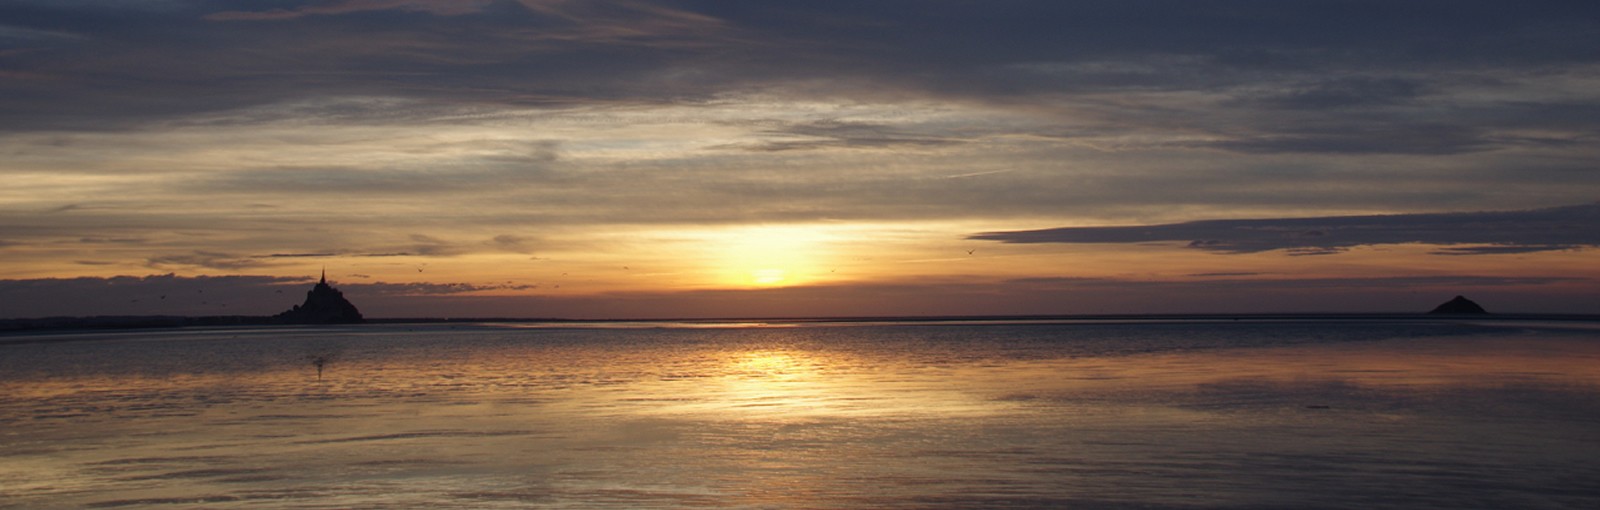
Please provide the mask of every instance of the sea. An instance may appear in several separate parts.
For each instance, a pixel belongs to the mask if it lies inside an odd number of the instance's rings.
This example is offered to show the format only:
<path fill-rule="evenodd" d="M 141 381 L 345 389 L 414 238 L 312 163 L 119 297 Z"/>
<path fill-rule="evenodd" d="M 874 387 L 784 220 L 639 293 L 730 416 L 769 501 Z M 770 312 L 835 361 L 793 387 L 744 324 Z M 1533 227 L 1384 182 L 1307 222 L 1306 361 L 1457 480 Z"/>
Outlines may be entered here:
<path fill-rule="evenodd" d="M 1322 508 L 1600 508 L 1600 322 L 1452 318 L 1170 317 L 1158 318 L 949 321 L 523 322 L 202 328 L 24 333 L 0 335 L 0 509 L 96 508 L 217 509 L 541 508 L 608 509 Z"/>

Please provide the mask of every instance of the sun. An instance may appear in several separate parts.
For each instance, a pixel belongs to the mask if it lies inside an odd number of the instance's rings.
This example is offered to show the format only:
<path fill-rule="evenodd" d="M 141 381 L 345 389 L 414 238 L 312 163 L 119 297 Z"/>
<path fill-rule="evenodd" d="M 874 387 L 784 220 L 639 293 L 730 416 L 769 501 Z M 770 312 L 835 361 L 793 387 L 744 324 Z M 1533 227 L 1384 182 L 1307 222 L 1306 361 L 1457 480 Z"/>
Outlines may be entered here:
<path fill-rule="evenodd" d="M 709 259 L 719 284 L 743 287 L 775 287 L 799 285 L 813 282 L 828 271 L 822 268 L 834 256 L 829 252 L 833 237 L 826 230 L 799 226 L 776 226 L 772 227 L 744 227 L 717 232 L 707 244 L 715 249 Z"/>
<path fill-rule="evenodd" d="M 786 279 L 787 271 L 783 269 L 768 268 L 754 270 L 751 274 L 751 282 L 757 285 L 778 285 L 783 283 Z"/>

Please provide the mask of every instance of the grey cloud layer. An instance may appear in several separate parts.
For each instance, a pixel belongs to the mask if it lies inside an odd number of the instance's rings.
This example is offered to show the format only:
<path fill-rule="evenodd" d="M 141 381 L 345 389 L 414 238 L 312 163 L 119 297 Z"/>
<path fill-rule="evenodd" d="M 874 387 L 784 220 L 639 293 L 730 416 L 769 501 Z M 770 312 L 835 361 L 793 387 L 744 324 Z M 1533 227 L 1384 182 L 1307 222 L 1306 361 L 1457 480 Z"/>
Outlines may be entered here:
<path fill-rule="evenodd" d="M 162 11 L 116 4 L 93 9 L 24 1 L 0 8 L 0 19 L 10 20 L 0 61 L 21 79 L 6 80 L 1 108 L 11 129 L 44 126 L 86 128 L 287 101 L 306 96 L 405 96 L 433 101 L 509 105 L 627 101 L 659 102 L 710 96 L 720 90 L 827 80 L 867 90 L 902 90 L 979 100 L 1137 91 L 1206 91 L 1233 98 L 1227 108 L 1259 108 L 1266 117 L 1249 125 L 1257 135 L 1276 132 L 1270 110 L 1313 110 L 1359 126 L 1422 109 L 1462 85 L 1483 85 L 1518 77 L 1565 74 L 1569 66 L 1596 64 L 1600 7 L 1591 2 L 1359 1 L 1267 2 L 1242 1 L 968 2 L 949 1 L 807 2 L 622 1 L 562 2 L 540 0 L 460 2 L 394 1 L 290 1 L 269 9 L 248 1 L 166 2 Z M 1477 128 L 1518 120 L 1516 111 L 1503 111 L 1504 119 L 1483 119 Z M 1321 146 L 1299 143 L 1299 151 Z"/>
<path fill-rule="evenodd" d="M 1358 246 L 1412 243 L 1443 245 L 1436 253 L 1451 255 L 1503 254 L 1600 247 L 1600 204 L 1521 211 L 1235 220 L 1216 220 L 1157 225 L 1117 227 L 1080 227 L 976 234 L 971 239 L 1018 243 L 1136 243 L 1187 242 L 1190 248 L 1226 253 L 1250 253 L 1284 249 L 1296 254 L 1327 254 Z"/>
<path fill-rule="evenodd" d="M 97 237 L 144 238 L 175 230 L 250 232 L 266 237 L 247 247 L 172 245 L 150 263 L 218 268 L 260 262 L 226 253 L 419 252 L 403 240 L 372 240 L 348 231 L 308 233 L 282 227 L 318 224 L 369 230 L 381 209 L 433 232 L 499 223 L 481 237 L 552 227 L 632 223 L 701 223 L 1030 217 L 1127 220 L 1178 207 L 1271 214 L 1278 208 L 1435 211 L 1584 203 L 1600 190 L 1600 4 L 1588 1 L 1361 0 L 1270 2 L 1249 0 L 1021 1 L 910 0 L 798 2 L 689 0 L 357 0 L 111 2 L 21 0 L 0 4 L 0 170 L 54 176 L 76 173 L 152 179 L 88 187 L 87 180 L 63 186 L 59 202 L 0 207 L 0 246 Z M 621 160 L 594 156 L 609 149 L 653 142 L 628 112 L 651 108 L 686 117 L 684 127 L 740 125 L 737 142 Z M 870 103 L 904 106 L 901 115 L 778 116 L 758 109 L 761 99 L 777 103 Z M 357 145 L 370 137 L 398 147 L 421 163 L 328 156 L 329 161 L 283 160 L 318 147 Z M 490 126 L 515 139 L 430 141 L 360 128 L 430 131 Z M 232 152 L 251 155 L 169 175 L 166 157 Z M 1451 247 L 1446 253 L 1496 253 L 1566 244 L 1526 243 Z M 696 117 L 741 94 L 756 96 L 739 116 Z M 931 118 L 942 109 L 984 112 L 983 118 Z M 1259 250 L 1260 241 L 1210 249 Z M 277 152 L 246 150 L 268 141 L 282 145 Z M 272 204 L 271 215 L 238 204 Z M 232 138 L 196 142 L 211 130 Z M 138 169 L 107 162 L 155 161 Z M 166 206 L 179 193 L 189 210 Z"/>

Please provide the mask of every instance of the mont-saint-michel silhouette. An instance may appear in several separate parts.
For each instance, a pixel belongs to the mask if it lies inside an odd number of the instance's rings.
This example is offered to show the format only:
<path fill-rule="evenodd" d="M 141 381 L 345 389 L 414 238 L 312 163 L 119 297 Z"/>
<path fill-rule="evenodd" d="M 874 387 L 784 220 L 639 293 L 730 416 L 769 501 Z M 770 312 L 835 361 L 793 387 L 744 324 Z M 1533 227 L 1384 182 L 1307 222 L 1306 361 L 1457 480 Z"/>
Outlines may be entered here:
<path fill-rule="evenodd" d="M 342 293 L 327 283 L 325 269 L 318 283 L 308 292 L 304 303 L 274 316 L 278 321 L 288 324 L 339 324 L 362 323 L 366 321 L 357 308 L 344 297 Z"/>

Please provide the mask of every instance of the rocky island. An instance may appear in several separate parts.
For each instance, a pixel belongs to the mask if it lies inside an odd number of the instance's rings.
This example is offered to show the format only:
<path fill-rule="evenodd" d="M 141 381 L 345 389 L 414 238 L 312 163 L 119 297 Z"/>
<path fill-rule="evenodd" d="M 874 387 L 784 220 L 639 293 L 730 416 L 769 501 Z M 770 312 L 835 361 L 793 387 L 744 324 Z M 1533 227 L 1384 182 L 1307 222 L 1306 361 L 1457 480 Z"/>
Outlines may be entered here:
<path fill-rule="evenodd" d="M 342 293 L 327 283 L 324 270 L 321 279 L 308 293 L 304 303 L 274 316 L 277 321 L 289 324 L 338 324 L 361 323 L 365 321 L 358 309 L 344 297 Z"/>
<path fill-rule="evenodd" d="M 1476 303 L 1460 295 L 1456 295 L 1453 299 L 1438 306 L 1428 313 L 1432 314 L 1489 314 L 1486 310 Z"/>

